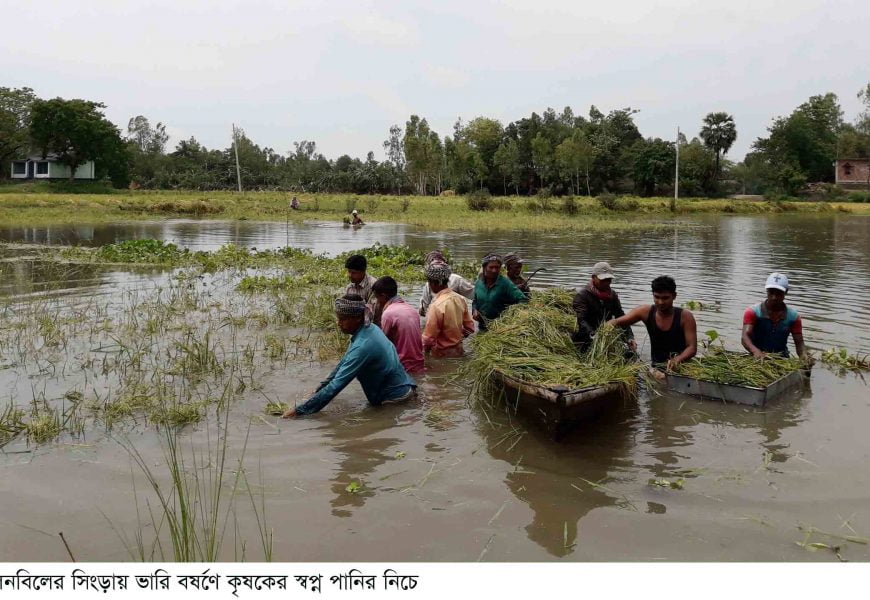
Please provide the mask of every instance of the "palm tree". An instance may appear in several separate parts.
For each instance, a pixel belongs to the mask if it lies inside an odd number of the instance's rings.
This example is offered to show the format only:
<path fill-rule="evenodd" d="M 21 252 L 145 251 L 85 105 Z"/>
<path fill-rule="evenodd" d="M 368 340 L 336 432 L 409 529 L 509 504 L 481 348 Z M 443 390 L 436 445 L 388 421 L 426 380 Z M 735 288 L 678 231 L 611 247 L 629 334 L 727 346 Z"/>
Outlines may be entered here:
<path fill-rule="evenodd" d="M 715 165 L 717 180 L 720 172 L 720 155 L 725 154 L 737 139 L 736 127 L 732 116 L 724 112 L 714 112 L 707 115 L 703 121 L 703 126 L 700 132 L 700 136 L 703 141 L 704 145 L 714 151 L 716 156 L 716 163 Z"/>

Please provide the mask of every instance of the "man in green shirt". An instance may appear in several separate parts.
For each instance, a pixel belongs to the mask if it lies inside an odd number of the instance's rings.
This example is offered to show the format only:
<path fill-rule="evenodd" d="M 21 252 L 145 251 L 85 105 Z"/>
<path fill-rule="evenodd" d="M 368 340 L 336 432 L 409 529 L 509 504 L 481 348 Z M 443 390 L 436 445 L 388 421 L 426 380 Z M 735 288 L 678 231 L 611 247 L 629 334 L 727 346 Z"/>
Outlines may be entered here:
<path fill-rule="evenodd" d="M 490 254 L 485 257 L 482 262 L 483 271 L 475 284 L 472 318 L 478 322 L 480 331 L 485 331 L 488 322 L 499 317 L 509 305 L 528 302 L 528 298 L 506 277 L 500 274 L 503 261 L 500 255 Z"/>

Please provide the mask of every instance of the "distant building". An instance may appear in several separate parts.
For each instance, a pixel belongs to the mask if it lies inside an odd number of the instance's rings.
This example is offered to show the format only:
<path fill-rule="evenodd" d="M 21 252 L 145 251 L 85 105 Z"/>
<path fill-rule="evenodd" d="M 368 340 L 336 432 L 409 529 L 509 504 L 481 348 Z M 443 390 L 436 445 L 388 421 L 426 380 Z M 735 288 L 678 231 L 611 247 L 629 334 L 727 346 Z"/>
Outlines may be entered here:
<path fill-rule="evenodd" d="M 70 179 L 70 167 L 58 161 L 56 155 L 49 154 L 44 158 L 40 155 L 32 155 L 26 159 L 11 161 L 11 179 Z M 87 161 L 76 167 L 75 180 L 95 180 L 95 166 L 93 161 Z"/>
<path fill-rule="evenodd" d="M 870 159 L 866 158 L 855 158 L 853 159 L 837 159 L 835 162 L 835 183 L 843 187 L 849 187 L 853 188 L 862 187 L 870 187 Z"/>

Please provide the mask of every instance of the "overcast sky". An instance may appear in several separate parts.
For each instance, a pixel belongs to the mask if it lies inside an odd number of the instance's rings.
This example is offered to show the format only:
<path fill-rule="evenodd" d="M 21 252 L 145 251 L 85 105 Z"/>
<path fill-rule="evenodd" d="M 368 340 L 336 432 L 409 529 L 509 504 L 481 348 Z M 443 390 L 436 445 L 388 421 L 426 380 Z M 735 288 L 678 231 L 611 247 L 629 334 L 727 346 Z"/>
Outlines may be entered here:
<path fill-rule="evenodd" d="M 295 140 L 316 140 L 319 150 L 332 159 L 345 152 L 362 158 L 370 150 L 383 157 L 382 143 L 391 124 L 404 124 L 411 112 L 425 117 L 442 136 L 451 133 L 455 118 L 493 117 L 505 124 L 551 106 L 559 112 L 566 104 L 584 116 L 592 103 L 603 111 L 630 106 L 641 110 L 635 117 L 643 136 L 673 139 L 678 124 L 689 137 L 696 136 L 705 113 L 723 110 L 734 115 L 739 137 L 728 157 L 738 161 L 775 116 L 787 114 L 811 95 L 833 92 L 839 95 L 847 120 L 853 120 L 860 108 L 855 94 L 870 81 L 870 0 L 764 2 L 755 0 L 653 2 L 649 0 L 492 2 L 427 0 L 330 2 L 185 0 L 126 1 L 118 0 L 16 2 L 0 0 L 4 23 L 0 37 L 0 87 L 32 87 L 40 97 L 86 98 L 107 104 L 106 115 L 125 131 L 128 118 L 139 114 L 166 124 L 174 142 L 191 135 L 210 148 L 230 145 L 230 124 L 235 120 L 255 142 L 285 154 Z"/>

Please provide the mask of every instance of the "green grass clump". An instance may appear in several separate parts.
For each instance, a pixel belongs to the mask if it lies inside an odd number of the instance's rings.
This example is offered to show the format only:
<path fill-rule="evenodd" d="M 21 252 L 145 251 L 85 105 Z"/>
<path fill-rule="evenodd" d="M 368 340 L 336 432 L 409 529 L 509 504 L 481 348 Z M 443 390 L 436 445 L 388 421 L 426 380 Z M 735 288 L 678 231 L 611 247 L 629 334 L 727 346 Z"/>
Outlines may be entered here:
<path fill-rule="evenodd" d="M 179 402 L 168 405 L 156 407 L 149 416 L 149 420 L 153 423 L 163 425 L 169 425 L 178 427 L 199 422 L 203 417 L 203 405 L 199 403 L 189 403 Z"/>
<path fill-rule="evenodd" d="M 713 349 L 706 356 L 694 358 L 679 365 L 671 372 L 675 374 L 700 380 L 724 384 L 762 388 L 767 386 L 786 375 L 804 367 L 803 361 L 797 357 L 787 358 L 771 354 L 767 355 L 762 359 L 758 359 L 750 354 Z"/>
<path fill-rule="evenodd" d="M 177 264 L 188 254 L 188 250 L 181 250 L 174 244 L 154 239 L 140 239 L 138 240 L 129 240 L 103 246 L 98 250 L 97 255 L 101 261 L 115 263 Z"/>
<path fill-rule="evenodd" d="M 564 290 L 552 292 L 535 300 L 530 305 L 513 305 L 498 319 L 492 322 L 486 332 L 476 336 L 471 342 L 474 353 L 466 368 L 466 372 L 473 377 L 476 390 L 486 389 L 495 372 L 526 382 L 547 386 L 562 385 L 573 389 L 619 382 L 633 384 L 641 365 L 625 361 L 622 331 L 607 326 L 600 328 L 591 348 L 585 354 L 578 354 L 570 336 L 575 329 L 576 320 L 573 314 L 555 306 L 566 303 L 568 294 Z"/>

